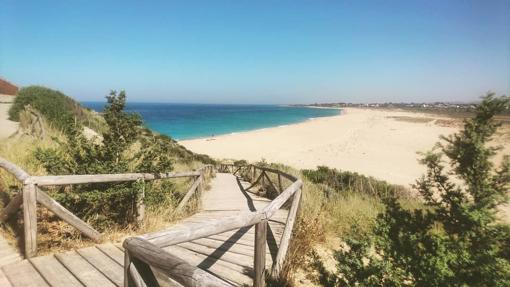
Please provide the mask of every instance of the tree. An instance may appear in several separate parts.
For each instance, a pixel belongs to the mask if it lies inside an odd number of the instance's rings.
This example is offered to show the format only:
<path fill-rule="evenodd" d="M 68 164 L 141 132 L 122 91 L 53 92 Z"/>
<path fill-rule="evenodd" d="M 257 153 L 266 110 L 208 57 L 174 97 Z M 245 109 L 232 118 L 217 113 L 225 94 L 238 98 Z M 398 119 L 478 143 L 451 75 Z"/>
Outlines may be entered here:
<path fill-rule="evenodd" d="M 414 188 L 422 195 L 424 207 L 412 210 L 406 209 L 401 206 L 397 197 L 384 198 L 385 211 L 378 216 L 373 232 L 369 234 L 355 233 L 345 240 L 350 248 L 336 253 L 339 277 L 323 272 L 322 280 L 326 285 L 351 286 L 510 286 L 510 226 L 497 220 L 498 207 L 507 202 L 510 183 L 510 161 L 507 155 L 497 168 L 493 162 L 493 157 L 500 148 L 488 145 L 500 124 L 496 122 L 495 115 L 509 109 L 509 97 L 496 97 L 490 92 L 477 107 L 475 117 L 465 121 L 463 130 L 451 136 L 444 137 L 435 149 L 425 154 L 421 162 L 427 166 L 427 173 L 415 183 Z"/>
<path fill-rule="evenodd" d="M 83 127 L 77 123 L 73 124 L 66 132 L 66 140 L 59 143 L 58 148 L 38 149 L 35 154 L 36 158 L 41 162 L 50 174 L 88 174 L 111 173 L 144 172 L 155 173 L 172 171 L 172 163 L 169 141 L 146 130 L 142 127 L 142 121 L 138 114 L 125 112 L 126 96 L 124 92 L 117 93 L 113 90 L 107 98 L 107 103 L 103 115 L 107 125 L 107 129 L 99 138 L 87 139 L 83 133 Z M 147 198 L 158 198 L 158 200 L 148 200 L 156 204 L 164 204 L 161 195 L 166 193 L 161 190 L 157 191 L 153 190 L 153 183 L 116 183 L 86 184 L 58 190 L 53 196 L 65 206 L 80 217 L 93 222 L 99 228 L 105 228 L 112 224 L 125 224 L 133 222 L 136 217 L 136 202 L 139 198 L 143 189 Z M 166 185 L 167 191 L 172 188 Z M 157 196 L 150 193 L 161 193 Z"/>

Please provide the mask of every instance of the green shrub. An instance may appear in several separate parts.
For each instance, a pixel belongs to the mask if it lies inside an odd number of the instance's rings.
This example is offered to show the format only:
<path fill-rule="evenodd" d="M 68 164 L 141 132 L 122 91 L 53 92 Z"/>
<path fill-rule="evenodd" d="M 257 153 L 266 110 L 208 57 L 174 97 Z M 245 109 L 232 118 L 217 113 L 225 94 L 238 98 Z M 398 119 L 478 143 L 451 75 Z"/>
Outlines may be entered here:
<path fill-rule="evenodd" d="M 322 284 L 333 286 L 510 286 L 510 226 L 497 220 L 498 207 L 508 202 L 508 193 L 510 185 L 510 160 L 506 156 L 501 165 L 496 168 L 492 160 L 498 148 L 488 145 L 499 125 L 494 119 L 495 115 L 508 108 L 510 100 L 505 97 L 496 98 L 490 93 L 476 109 L 476 114 L 472 119 L 465 121 L 463 130 L 449 137 L 442 137 L 443 141 L 436 150 L 427 153 L 422 161 L 427 167 L 427 173 L 417 181 L 415 188 L 421 195 L 425 203 L 425 208 L 407 209 L 402 207 L 395 196 L 384 199 L 385 211 L 379 214 L 372 232 L 355 232 L 345 239 L 349 248 L 337 252 L 338 274 L 331 274 L 322 269 Z"/>
<path fill-rule="evenodd" d="M 39 86 L 30 86 L 19 89 L 14 102 L 9 111 L 9 118 L 14 121 L 20 121 L 20 113 L 24 110 L 25 106 L 29 105 L 39 111 L 52 126 L 64 131 L 70 128 L 76 123 L 86 125 L 94 129 L 99 130 L 102 128 L 103 124 L 98 116 L 94 116 L 91 112 L 81 106 L 78 102 L 58 91 Z"/>
<path fill-rule="evenodd" d="M 171 147 L 163 137 L 155 135 L 143 133 L 142 120 L 137 114 L 124 112 L 126 97 L 124 92 L 113 92 L 107 97 L 108 103 L 103 114 L 108 129 L 101 135 L 102 139 L 99 143 L 96 139 L 86 139 L 78 125 L 70 125 L 66 133 L 66 141 L 61 143 L 57 148 L 43 149 L 36 150 L 35 156 L 44 166 L 50 174 L 88 174 L 141 172 L 152 173 L 167 172 L 172 170 Z M 148 204 L 165 204 L 157 194 L 160 189 L 156 190 L 154 182 L 132 182 L 130 183 L 86 184 L 61 189 L 53 194 L 64 206 L 80 217 L 93 223 L 99 228 L 105 228 L 112 224 L 124 225 L 133 222 L 136 217 L 136 203 L 143 191 L 148 199 Z M 172 192 L 171 183 L 165 184 L 165 190 Z M 141 147 L 137 148 L 138 143 Z"/>
<path fill-rule="evenodd" d="M 407 191 L 405 187 L 388 183 L 385 181 L 379 180 L 359 174 L 355 172 L 344 171 L 340 171 L 323 166 L 319 166 L 316 170 L 302 170 L 302 174 L 309 180 L 314 183 L 327 185 L 330 189 L 326 189 L 331 193 L 343 192 L 344 193 L 359 193 L 381 197 L 394 196 L 400 196 L 407 195 Z"/>

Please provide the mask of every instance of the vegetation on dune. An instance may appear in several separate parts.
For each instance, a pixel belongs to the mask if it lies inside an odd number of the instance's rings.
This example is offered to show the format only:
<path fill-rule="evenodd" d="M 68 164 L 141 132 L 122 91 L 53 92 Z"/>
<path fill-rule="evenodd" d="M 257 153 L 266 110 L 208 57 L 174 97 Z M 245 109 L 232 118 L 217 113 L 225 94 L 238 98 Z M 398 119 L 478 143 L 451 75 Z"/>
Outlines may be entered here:
<path fill-rule="evenodd" d="M 9 111 L 9 118 L 14 121 L 20 121 L 20 115 L 27 105 L 29 105 L 41 113 L 51 126 L 62 131 L 72 128 L 76 123 L 87 126 L 97 131 L 102 131 L 104 126 L 102 119 L 91 111 L 84 108 L 77 102 L 71 98 L 58 91 L 39 86 L 28 86 L 19 90 L 12 106 Z"/>
<path fill-rule="evenodd" d="M 102 135 L 102 141 L 86 139 L 78 125 L 72 125 L 67 129 L 66 140 L 56 148 L 40 149 L 36 151 L 35 156 L 43 165 L 50 174 L 87 174 L 145 172 L 153 173 L 160 172 L 167 172 L 172 170 L 172 161 L 170 157 L 170 146 L 159 137 L 143 136 L 140 131 L 142 122 L 138 114 L 124 112 L 126 98 L 124 92 L 118 93 L 113 92 L 107 97 L 108 103 L 104 113 L 107 129 Z M 149 198 L 156 197 L 151 193 L 156 192 L 160 195 L 172 193 L 172 187 L 169 183 L 154 190 L 153 183 L 134 182 L 134 183 L 96 184 L 86 184 L 68 188 L 64 187 L 54 192 L 53 196 L 66 207 L 81 218 L 93 222 L 95 226 L 106 228 L 114 223 L 123 225 L 134 222 L 137 215 L 136 203 L 144 190 Z M 149 200 L 148 203 L 163 204 L 165 200 Z M 139 149 L 133 146 L 139 142 L 143 147 Z"/>
<path fill-rule="evenodd" d="M 407 195 L 407 189 L 402 186 L 391 184 L 385 181 L 375 179 L 375 178 L 362 175 L 355 172 L 344 171 L 340 171 L 323 166 L 319 166 L 316 170 L 303 170 L 302 173 L 307 179 L 314 183 L 326 185 L 328 188 L 326 192 L 334 194 L 340 191 L 344 193 L 351 193 L 353 192 L 382 197 L 386 197 L 391 195 L 396 196 Z"/>
<path fill-rule="evenodd" d="M 323 265 L 318 264 L 321 271 L 321 283 L 328 286 L 510 286 L 510 226 L 499 221 L 497 217 L 497 207 L 507 202 L 510 183 L 510 162 L 507 156 L 499 167 L 495 167 L 491 159 L 499 148 L 487 145 L 499 126 L 494 119 L 496 114 L 508 108 L 510 99 L 489 94 L 476 109 L 476 115 L 471 119 L 465 121 L 464 129 L 453 136 L 442 138 L 443 142 L 436 149 L 425 154 L 422 161 L 428 168 L 427 173 L 419 179 L 414 187 L 423 196 L 424 204 L 422 208 L 405 209 L 394 195 L 383 199 L 384 211 L 379 214 L 371 230 L 358 230 L 343 238 L 348 246 L 336 252 L 338 272 L 328 272 Z"/>
<path fill-rule="evenodd" d="M 287 259 L 279 278 L 275 280 L 269 279 L 268 286 L 295 286 L 298 274 L 307 274 L 304 285 L 315 281 L 313 274 L 316 268 L 314 258 L 317 248 L 329 250 L 332 239 L 347 236 L 357 231 L 351 227 L 356 224 L 363 230 L 369 231 L 375 223 L 377 215 L 383 209 L 382 198 L 395 195 L 400 197 L 402 202 L 406 206 L 414 206 L 420 204 L 408 196 L 408 192 L 404 187 L 395 185 L 351 172 L 347 172 L 321 167 L 315 170 L 299 170 L 280 164 L 270 163 L 263 160 L 253 164 L 282 171 L 302 179 L 304 185 L 299 215 L 296 222 Z M 269 198 L 276 197 L 274 184 L 278 184 L 278 177 L 271 173 L 267 173 L 272 183 L 266 182 L 260 183 L 251 190 Z M 240 174 L 246 180 L 254 181 L 253 173 L 241 169 Z M 243 160 L 233 162 L 237 165 L 248 164 Z M 284 180 L 283 187 L 291 183 Z"/>
<path fill-rule="evenodd" d="M 42 110 L 36 110 L 43 116 L 46 135 L 42 138 L 37 138 L 30 135 L 3 140 L 0 149 L 0 155 L 19 165 L 33 175 L 87 174 L 108 173 L 141 172 L 156 173 L 174 170 L 178 171 L 195 169 L 206 163 L 214 163 L 213 159 L 205 155 L 194 154 L 169 137 L 154 133 L 144 126 L 141 118 L 135 114 L 125 112 L 126 97 L 124 92 L 110 94 L 103 115 L 94 114 L 102 125 L 93 139 L 83 133 L 83 126 L 89 123 L 77 118 L 83 108 L 71 99 L 59 92 L 39 87 L 22 88 L 22 93 L 28 100 L 32 108 L 37 107 Z M 172 211 L 189 186 L 189 179 L 173 179 L 147 182 L 100 184 L 85 184 L 46 189 L 53 197 L 72 212 L 105 233 L 105 237 L 116 238 L 132 231 L 145 232 L 161 228 L 170 221 L 175 220 L 177 215 Z M 38 229 L 42 231 L 39 237 L 40 248 L 43 253 L 49 249 L 80 246 L 82 242 L 78 232 L 44 209 L 38 209 Z M 0 195 L 4 204 L 19 190 L 19 183 L 0 169 Z M 138 225 L 136 203 L 143 191 L 146 208 L 143 224 Z M 23 230 L 18 230 L 21 225 L 15 221 L 23 217 L 17 216 L 7 226 L 11 233 L 18 234 Z M 11 114 L 23 113 L 23 104 L 28 102 L 19 101 L 16 108 L 11 109 Z M 196 207 L 196 201 L 192 200 L 188 211 L 192 212 Z M 71 113 L 60 100 L 73 105 Z M 57 113 L 64 113 L 64 116 L 50 118 Z"/>

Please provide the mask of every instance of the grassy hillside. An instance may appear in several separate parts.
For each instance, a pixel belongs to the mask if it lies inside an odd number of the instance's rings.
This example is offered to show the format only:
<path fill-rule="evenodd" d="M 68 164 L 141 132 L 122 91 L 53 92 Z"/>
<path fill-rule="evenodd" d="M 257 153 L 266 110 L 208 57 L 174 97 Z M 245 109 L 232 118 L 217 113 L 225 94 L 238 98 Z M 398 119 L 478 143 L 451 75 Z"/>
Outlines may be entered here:
<path fill-rule="evenodd" d="M 169 137 L 155 133 L 143 126 L 143 121 L 138 115 L 125 112 L 125 94 L 110 97 L 105 113 L 100 115 L 83 107 L 76 101 L 60 92 L 43 87 L 33 86 L 21 89 L 10 111 L 11 118 L 22 122 L 26 120 L 24 114 L 25 106 L 29 105 L 42 116 L 45 133 L 43 137 L 25 133 L 21 136 L 5 139 L 0 142 L 0 156 L 15 163 L 33 175 L 86 174 L 140 172 L 160 172 L 192 170 L 204 165 L 215 162 L 209 156 L 196 154 L 188 150 Z M 172 211 L 189 187 L 190 179 L 171 179 L 152 182 L 78 185 L 71 188 L 49 188 L 45 190 L 67 208 L 105 234 L 105 238 L 113 239 L 120 238 L 128 234 L 143 233 L 159 229 L 177 218 Z M 42 253 L 62 249 L 72 248 L 91 243 L 51 213 L 40 207 L 38 214 L 39 245 Z M 22 187 L 12 176 L 0 169 L 0 210 Z M 145 193 L 146 215 L 143 225 L 136 224 L 132 219 L 136 216 L 131 207 L 141 191 Z M 18 214 L 1 230 L 6 236 L 16 240 L 22 237 L 22 216 Z M 87 137 L 83 127 L 89 127 L 95 131 L 95 135 Z"/>
<path fill-rule="evenodd" d="M 20 115 L 27 105 L 29 105 L 41 113 L 46 119 L 50 126 L 63 131 L 76 122 L 97 131 L 102 131 L 104 128 L 104 120 L 96 113 L 83 107 L 75 100 L 59 91 L 39 86 L 29 86 L 20 89 L 9 112 L 9 119 L 15 121 L 20 121 Z"/>

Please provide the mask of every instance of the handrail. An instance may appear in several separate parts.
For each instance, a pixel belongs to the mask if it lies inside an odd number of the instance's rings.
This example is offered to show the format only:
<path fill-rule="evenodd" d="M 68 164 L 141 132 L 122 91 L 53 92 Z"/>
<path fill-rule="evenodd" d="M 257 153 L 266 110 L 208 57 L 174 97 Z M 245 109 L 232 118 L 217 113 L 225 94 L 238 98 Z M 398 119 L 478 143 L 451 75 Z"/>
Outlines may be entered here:
<path fill-rule="evenodd" d="M 303 183 L 300 179 L 279 170 L 251 165 L 244 166 L 226 165 L 219 165 L 219 170 L 235 173 L 243 168 L 247 168 L 255 174 L 258 169 L 261 173 L 249 189 L 265 178 L 270 181 L 266 172 L 278 174 L 279 186 L 282 190 L 281 177 L 289 179 L 292 183 L 286 188 L 262 210 L 253 212 L 243 212 L 237 215 L 200 223 L 187 224 L 170 229 L 128 238 L 124 243 L 126 258 L 137 258 L 147 263 L 150 255 L 138 251 L 134 255 L 136 246 L 131 239 L 138 238 L 137 245 L 141 242 L 149 243 L 161 253 L 168 253 L 161 248 L 202 238 L 241 228 L 255 225 L 255 246 L 254 267 L 255 271 L 254 286 L 264 286 L 266 235 L 267 221 L 293 196 L 292 202 L 284 231 L 276 258 L 274 262 L 271 275 L 274 277 L 278 277 L 287 253 L 293 226 L 301 198 L 301 190 Z M 188 278 L 194 274 L 185 274 L 181 269 L 180 276 L 169 276 L 185 286 L 204 286 L 200 284 L 190 285 L 189 282 L 181 281 L 181 276 Z M 125 277 L 126 286 L 134 286 L 129 284 L 133 279 L 128 271 L 124 273 L 129 277 Z M 129 270 L 133 266 L 126 265 L 124 270 Z M 145 278 L 145 274 L 138 274 L 141 278 Z M 170 261 L 175 260 L 169 257 Z M 165 262 L 169 264 L 173 262 Z"/>
<path fill-rule="evenodd" d="M 153 174 L 145 173 L 107 174 L 83 175 L 36 176 L 31 176 L 25 171 L 13 163 L 8 161 L 0 156 L 0 168 L 4 169 L 15 177 L 19 181 L 23 184 L 23 188 L 22 192 L 15 195 L 4 209 L 0 213 L 0 222 L 4 222 L 22 206 L 24 219 L 25 257 L 29 258 L 35 256 L 37 252 L 37 216 L 36 209 L 38 203 L 49 209 L 60 218 L 79 230 L 83 234 L 97 242 L 101 241 L 101 234 L 91 226 L 77 217 L 39 188 L 43 186 L 54 186 L 80 184 L 115 182 L 124 182 L 144 180 L 148 181 L 152 180 L 185 177 L 191 177 L 195 178 L 191 187 L 174 212 L 180 212 L 194 193 L 202 188 L 205 173 L 212 171 L 213 165 L 206 165 L 195 171 L 185 172 L 173 172 Z M 138 211 L 140 216 L 139 221 L 143 218 L 144 209 L 143 198 L 141 202 L 137 202 Z"/>
<path fill-rule="evenodd" d="M 193 171 L 191 172 L 172 172 L 156 174 L 142 173 L 111 174 L 74 175 L 43 176 L 34 176 L 30 177 L 30 182 L 42 186 L 55 186 L 59 185 L 82 184 L 116 182 L 134 181 L 141 180 L 148 180 L 163 179 L 184 177 L 201 176 L 201 171 Z"/>
<path fill-rule="evenodd" d="M 13 163 L 8 161 L 0 156 L 0 167 L 4 169 L 10 173 L 15 176 L 15 178 L 21 182 L 24 182 L 28 177 L 29 179 L 30 175 L 22 169 Z"/>

